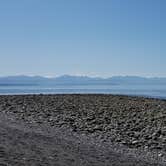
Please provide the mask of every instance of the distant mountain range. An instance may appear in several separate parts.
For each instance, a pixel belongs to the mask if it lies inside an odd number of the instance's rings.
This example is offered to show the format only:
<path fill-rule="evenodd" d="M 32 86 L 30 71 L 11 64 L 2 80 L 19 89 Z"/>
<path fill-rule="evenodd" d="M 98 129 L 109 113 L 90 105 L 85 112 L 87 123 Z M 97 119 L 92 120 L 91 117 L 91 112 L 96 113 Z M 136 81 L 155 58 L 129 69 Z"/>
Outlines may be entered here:
<path fill-rule="evenodd" d="M 136 84 L 140 85 L 141 84 L 147 85 L 148 84 L 156 84 L 160 85 L 162 84 L 166 84 L 166 78 L 151 78 L 132 76 L 116 76 L 108 78 L 92 77 L 82 76 L 78 76 L 64 75 L 62 76 L 53 78 L 49 78 L 38 76 L 16 76 L 0 77 L 0 85 L 8 86 L 13 85 L 13 86 L 20 85 L 61 85 L 115 85 Z"/>

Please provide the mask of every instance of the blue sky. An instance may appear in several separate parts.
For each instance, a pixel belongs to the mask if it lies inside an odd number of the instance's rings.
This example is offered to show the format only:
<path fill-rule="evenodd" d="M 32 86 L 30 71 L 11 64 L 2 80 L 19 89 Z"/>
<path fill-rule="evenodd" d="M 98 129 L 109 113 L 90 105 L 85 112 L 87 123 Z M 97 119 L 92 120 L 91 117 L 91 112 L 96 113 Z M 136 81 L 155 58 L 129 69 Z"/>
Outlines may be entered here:
<path fill-rule="evenodd" d="M 164 47 L 166 42 L 166 1 L 164 0 L 13 0 L 0 1 L 0 76 L 11 75 L 21 75 L 19 74 L 30 75 L 55 76 L 64 74 L 98 76 L 107 77 L 115 75 L 161 76 L 166 77 L 166 48 Z"/>

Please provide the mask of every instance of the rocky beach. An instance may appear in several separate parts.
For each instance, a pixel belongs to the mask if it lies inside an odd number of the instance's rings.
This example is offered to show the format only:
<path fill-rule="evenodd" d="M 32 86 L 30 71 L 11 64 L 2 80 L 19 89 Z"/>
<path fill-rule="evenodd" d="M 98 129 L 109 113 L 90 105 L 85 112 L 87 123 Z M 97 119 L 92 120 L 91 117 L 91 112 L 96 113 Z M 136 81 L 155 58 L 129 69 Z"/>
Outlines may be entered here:
<path fill-rule="evenodd" d="M 47 165 L 56 166 L 80 166 L 113 166 L 119 166 L 123 165 L 130 166 L 166 165 L 166 100 L 156 99 L 141 97 L 136 97 L 117 95 L 107 95 L 87 94 L 81 95 L 77 94 L 63 95 L 39 95 L 0 95 L 0 166 L 7 166 L 38 165 L 43 166 Z"/>

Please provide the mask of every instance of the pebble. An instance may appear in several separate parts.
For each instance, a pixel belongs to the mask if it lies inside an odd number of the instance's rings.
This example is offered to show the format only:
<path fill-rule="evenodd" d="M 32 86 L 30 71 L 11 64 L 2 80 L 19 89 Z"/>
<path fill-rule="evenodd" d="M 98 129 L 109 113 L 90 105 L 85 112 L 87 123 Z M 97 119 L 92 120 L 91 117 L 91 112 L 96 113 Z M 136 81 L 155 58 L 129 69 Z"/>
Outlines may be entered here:
<path fill-rule="evenodd" d="M 119 143 L 128 146 L 132 145 L 131 148 L 138 148 L 138 144 L 142 149 L 157 149 L 161 152 L 165 152 L 166 142 L 166 120 L 166 100 L 145 99 L 147 98 L 122 96 L 102 95 L 33 95 L 21 96 L 0 96 L 0 107 L 4 109 L 0 111 L 12 113 L 20 119 L 34 123 L 47 123 L 52 126 L 61 126 L 65 126 L 71 128 L 76 132 L 79 131 L 83 134 L 89 134 L 93 135 L 95 132 L 99 135 L 101 140 L 105 138 Z M 161 156 L 163 153 L 159 153 Z"/>

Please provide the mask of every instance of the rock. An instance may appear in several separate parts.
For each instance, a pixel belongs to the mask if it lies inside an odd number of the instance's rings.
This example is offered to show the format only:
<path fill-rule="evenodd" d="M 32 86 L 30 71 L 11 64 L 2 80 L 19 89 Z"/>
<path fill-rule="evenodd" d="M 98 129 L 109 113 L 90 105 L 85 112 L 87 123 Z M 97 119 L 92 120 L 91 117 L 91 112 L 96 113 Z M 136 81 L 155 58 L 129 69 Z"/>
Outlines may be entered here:
<path fill-rule="evenodd" d="M 161 157 L 164 155 L 162 153 L 158 153 L 158 156 Z"/>
<path fill-rule="evenodd" d="M 95 130 L 99 130 L 102 131 L 102 127 L 99 125 L 95 125 L 93 129 Z"/>
<path fill-rule="evenodd" d="M 133 146 L 134 145 L 139 143 L 139 141 L 135 140 L 136 141 L 132 141 Z"/>

